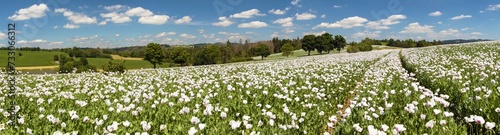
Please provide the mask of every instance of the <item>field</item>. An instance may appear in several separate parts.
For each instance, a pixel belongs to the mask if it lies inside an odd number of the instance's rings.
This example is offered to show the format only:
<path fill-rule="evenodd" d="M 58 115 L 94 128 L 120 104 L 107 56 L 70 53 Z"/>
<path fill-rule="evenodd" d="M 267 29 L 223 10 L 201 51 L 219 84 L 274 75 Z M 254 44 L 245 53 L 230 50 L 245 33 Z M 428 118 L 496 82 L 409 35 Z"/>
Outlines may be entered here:
<path fill-rule="evenodd" d="M 125 61 L 125 63 L 124 64 L 127 69 L 134 69 L 149 68 L 153 68 L 153 66 L 150 62 L 143 60 L 131 60 L 125 59 L 127 60 L 111 60 L 114 62 L 120 62 Z M 98 69 L 102 69 L 102 65 L 107 64 L 110 60 L 111 59 L 99 58 L 87 58 L 89 64 L 95 65 Z M 157 65 L 160 67 L 168 67 L 168 63 L 163 64 L 165 65 Z"/>
<path fill-rule="evenodd" d="M 53 75 L 18 75 L 16 84 L 19 88 L 18 95 L 15 100 L 19 106 L 16 110 L 20 117 L 17 121 L 20 126 L 16 130 L 8 125 L 8 110 L 10 99 L 4 94 L 0 98 L 4 102 L 0 111 L 0 134 L 13 134 L 17 132 L 39 134 L 56 133 L 101 134 L 105 133 L 120 134 L 266 134 L 438 134 L 500 134 L 500 129 L 497 125 L 500 121 L 500 79 L 497 74 L 500 70 L 500 43 L 477 43 L 473 44 L 438 46 L 412 49 L 392 49 L 350 54 L 346 53 L 300 57 L 278 60 L 189 67 L 182 67 L 128 71 L 124 74 L 110 74 L 92 73 Z M 1 74 L 3 93 L 8 93 L 7 78 L 6 74 Z M 100 60 L 88 59 L 95 62 Z"/>
<path fill-rule="evenodd" d="M 37 52 L 27 51 L 16 51 L 16 57 L 15 64 L 16 62 L 16 67 L 20 67 L 39 66 L 50 66 L 57 65 L 54 61 L 54 57 L 52 56 L 56 55 L 65 54 L 62 52 L 55 52 L 41 51 Z M 7 58 L 8 50 L 0 50 L 0 54 L 6 54 L 4 55 L 0 55 L 0 63 L 4 63 L 6 64 L 1 66 L 4 67 L 7 65 Z M 21 52 L 22 56 L 17 55 Z"/>

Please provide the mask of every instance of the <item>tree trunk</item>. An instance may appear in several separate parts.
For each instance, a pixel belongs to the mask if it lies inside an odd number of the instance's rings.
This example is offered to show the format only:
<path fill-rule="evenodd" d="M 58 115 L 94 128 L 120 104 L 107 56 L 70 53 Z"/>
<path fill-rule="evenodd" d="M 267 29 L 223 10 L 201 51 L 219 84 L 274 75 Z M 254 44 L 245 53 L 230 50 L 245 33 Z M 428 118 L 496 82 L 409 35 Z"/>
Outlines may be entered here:
<path fill-rule="evenodd" d="M 264 56 L 261 56 L 261 60 L 263 60 Z"/>
<path fill-rule="evenodd" d="M 156 69 L 156 62 L 154 65 L 154 69 Z"/>
<path fill-rule="evenodd" d="M 310 51 L 308 51 L 308 56 L 310 56 Z"/>

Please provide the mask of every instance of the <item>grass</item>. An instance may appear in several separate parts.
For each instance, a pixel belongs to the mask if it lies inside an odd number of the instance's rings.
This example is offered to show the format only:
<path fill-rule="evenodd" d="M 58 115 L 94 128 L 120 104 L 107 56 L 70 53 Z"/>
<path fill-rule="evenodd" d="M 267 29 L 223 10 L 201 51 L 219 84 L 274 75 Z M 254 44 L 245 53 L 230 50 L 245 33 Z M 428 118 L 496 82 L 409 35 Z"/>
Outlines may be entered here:
<path fill-rule="evenodd" d="M 150 63 L 150 62 L 143 60 L 123 60 L 126 62 L 124 64 L 127 69 L 134 69 L 149 68 L 153 68 L 153 64 Z M 89 64 L 94 65 L 99 69 L 102 69 L 102 67 L 105 63 L 106 65 L 110 59 L 100 58 L 87 58 Z M 156 66 L 163 67 L 169 67 L 169 63 L 165 63 L 162 65 L 158 65 Z M 122 60 L 111 60 L 114 62 L 119 62 L 124 61 Z"/>
<path fill-rule="evenodd" d="M 43 51 L 36 52 L 28 51 L 15 51 L 16 55 L 15 64 L 16 67 L 20 67 L 39 66 L 47 66 L 58 65 L 54 62 L 53 57 L 54 59 L 54 55 L 66 54 L 62 52 L 51 51 L 53 52 Z M 6 66 L 8 62 L 8 50 L 0 50 L 0 62 L 2 67 Z M 23 54 L 21 55 L 23 56 L 19 56 L 19 53 Z"/>

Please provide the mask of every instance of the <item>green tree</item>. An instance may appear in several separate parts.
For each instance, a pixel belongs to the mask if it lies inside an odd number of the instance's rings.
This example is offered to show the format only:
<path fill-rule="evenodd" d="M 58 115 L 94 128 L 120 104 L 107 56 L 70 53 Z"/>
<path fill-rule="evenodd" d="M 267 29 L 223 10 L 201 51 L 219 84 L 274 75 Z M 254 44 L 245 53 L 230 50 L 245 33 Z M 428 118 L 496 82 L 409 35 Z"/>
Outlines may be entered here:
<path fill-rule="evenodd" d="M 321 43 L 325 48 L 324 52 L 325 50 L 328 53 L 332 50 L 334 49 L 334 42 L 333 35 L 332 35 L 328 33 L 325 33 L 321 35 L 321 41 L 320 41 Z"/>
<path fill-rule="evenodd" d="M 387 46 L 396 46 L 396 41 L 395 43 L 394 39 L 391 38 L 391 40 L 390 38 L 387 44 Z"/>
<path fill-rule="evenodd" d="M 227 63 L 233 56 L 234 47 L 232 45 L 229 41 L 228 39 L 226 46 L 225 47 L 221 47 L 222 59 L 222 63 Z"/>
<path fill-rule="evenodd" d="M 263 58 L 269 56 L 271 54 L 270 50 L 268 46 L 264 44 L 260 44 L 256 46 L 255 49 L 255 55 L 260 56 L 261 56 L 261 60 L 263 60 Z"/>
<path fill-rule="evenodd" d="M 315 50 L 316 38 L 316 36 L 314 35 L 305 35 L 301 41 L 302 45 L 302 49 L 307 52 L 308 52 L 308 56 L 310 56 L 310 52 L 314 50 Z"/>
<path fill-rule="evenodd" d="M 81 57 L 79 61 L 80 61 L 83 66 L 87 66 L 89 64 L 86 58 L 87 57 Z"/>
<path fill-rule="evenodd" d="M 221 46 L 215 45 L 211 45 L 207 47 L 206 52 L 207 53 L 206 56 L 208 60 L 208 64 L 214 64 L 221 63 L 222 61 L 222 53 L 220 47 Z"/>
<path fill-rule="evenodd" d="M 336 35 L 333 42 L 334 43 L 334 47 L 338 52 L 346 46 L 346 41 L 344 37 L 340 35 Z"/>
<path fill-rule="evenodd" d="M 294 47 L 293 49 L 292 43 L 286 43 L 283 47 L 282 45 L 281 51 L 283 56 L 287 56 L 287 59 L 289 55 L 293 54 Z"/>
<path fill-rule="evenodd" d="M 144 60 L 146 60 L 150 62 L 150 63 L 154 65 L 154 68 L 156 68 L 158 63 L 160 66 L 164 61 L 165 56 L 163 51 L 161 45 L 156 43 L 149 43 L 146 47 L 145 55 Z"/>
<path fill-rule="evenodd" d="M 58 55 L 54 55 L 54 59 L 53 57 L 54 61 L 59 61 L 59 59 Z"/>
<path fill-rule="evenodd" d="M 170 58 L 174 63 L 184 65 L 189 62 L 191 58 L 191 54 L 186 50 L 180 47 L 175 47 L 170 53 Z"/>
<path fill-rule="evenodd" d="M 119 62 L 117 63 L 111 61 L 111 60 L 106 64 L 104 64 L 102 68 L 106 75 L 108 71 L 109 72 L 113 72 L 124 73 L 126 70 L 125 64 L 124 66 L 125 61 Z"/>

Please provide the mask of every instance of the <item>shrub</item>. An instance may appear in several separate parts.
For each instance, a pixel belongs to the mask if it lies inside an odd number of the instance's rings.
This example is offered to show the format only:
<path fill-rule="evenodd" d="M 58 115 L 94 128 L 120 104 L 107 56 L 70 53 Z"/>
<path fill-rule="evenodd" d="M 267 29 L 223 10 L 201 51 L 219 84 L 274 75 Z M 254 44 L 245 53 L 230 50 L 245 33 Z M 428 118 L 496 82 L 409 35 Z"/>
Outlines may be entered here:
<path fill-rule="evenodd" d="M 125 61 L 119 62 L 113 62 L 110 60 L 107 64 L 103 65 L 103 71 L 106 72 L 115 72 L 124 73 L 126 69 L 126 67 L 124 65 Z"/>

